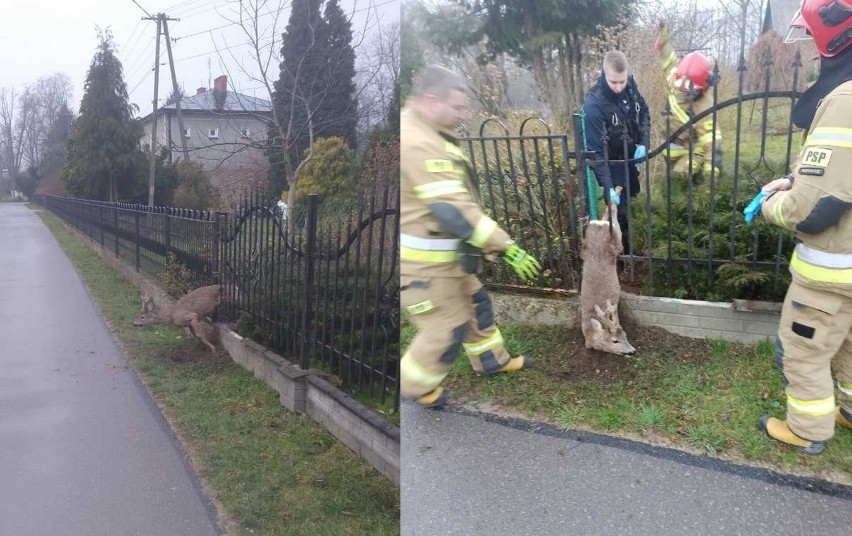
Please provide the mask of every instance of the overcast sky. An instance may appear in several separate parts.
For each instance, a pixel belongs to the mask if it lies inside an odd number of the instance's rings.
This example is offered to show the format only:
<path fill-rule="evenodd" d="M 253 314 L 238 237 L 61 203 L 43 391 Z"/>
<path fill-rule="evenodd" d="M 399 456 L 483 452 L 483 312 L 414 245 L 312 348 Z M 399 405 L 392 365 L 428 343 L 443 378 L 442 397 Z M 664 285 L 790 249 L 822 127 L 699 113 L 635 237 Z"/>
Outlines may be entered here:
<path fill-rule="evenodd" d="M 152 15 L 160 12 L 181 20 L 168 22 L 177 80 L 191 96 L 198 87 L 209 87 L 207 82 L 229 70 L 236 89 L 258 97 L 266 97 L 263 88 L 240 71 L 238 64 L 253 65 L 247 40 L 239 26 L 229 25 L 228 17 L 233 19 L 240 0 L 135 0 L 105 0 L 2 0 L 4 27 L 0 35 L 0 53 L 3 67 L 0 71 L 0 87 L 13 87 L 18 90 L 42 77 L 61 71 L 71 77 L 74 88 L 72 107 L 78 109 L 88 68 L 97 46 L 96 26 L 111 29 L 123 68 L 131 102 L 139 105 L 141 117 L 152 111 L 156 21 L 142 20 L 146 11 Z M 339 0 L 344 12 L 351 15 L 355 41 L 365 30 L 368 36 L 399 19 L 399 0 Z M 161 104 L 172 90 L 164 36 L 161 40 L 161 61 L 158 92 Z M 289 2 L 285 2 L 276 38 L 277 44 L 289 16 Z M 274 20 L 270 14 L 260 20 L 268 26 Z M 267 27 L 267 37 L 261 41 L 271 42 L 272 35 Z M 268 5 L 278 5 L 278 0 L 270 0 Z"/>

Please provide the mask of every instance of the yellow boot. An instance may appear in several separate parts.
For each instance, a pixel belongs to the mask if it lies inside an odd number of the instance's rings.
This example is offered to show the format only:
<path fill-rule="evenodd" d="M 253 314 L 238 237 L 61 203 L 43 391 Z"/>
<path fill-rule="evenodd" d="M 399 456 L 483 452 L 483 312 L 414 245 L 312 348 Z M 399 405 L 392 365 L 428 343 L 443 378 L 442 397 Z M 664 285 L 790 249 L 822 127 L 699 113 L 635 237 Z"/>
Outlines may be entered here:
<path fill-rule="evenodd" d="M 852 430 L 852 412 L 848 412 L 841 407 L 837 407 L 835 421 L 837 425 L 848 429 Z"/>
<path fill-rule="evenodd" d="M 786 421 L 777 419 L 768 415 L 765 415 L 760 418 L 758 425 L 769 437 L 786 445 L 797 449 L 809 455 L 815 455 L 821 453 L 825 445 L 825 441 L 813 441 L 802 438 L 790 430 Z"/>
<path fill-rule="evenodd" d="M 530 357 L 521 355 L 510 359 L 507 364 L 500 368 L 497 372 L 513 372 L 529 368 L 533 365 L 533 359 Z"/>
<path fill-rule="evenodd" d="M 415 402 L 425 408 L 434 409 L 444 406 L 449 398 L 449 391 L 440 386 L 439 386 L 428 393 L 417 398 L 416 398 Z"/>

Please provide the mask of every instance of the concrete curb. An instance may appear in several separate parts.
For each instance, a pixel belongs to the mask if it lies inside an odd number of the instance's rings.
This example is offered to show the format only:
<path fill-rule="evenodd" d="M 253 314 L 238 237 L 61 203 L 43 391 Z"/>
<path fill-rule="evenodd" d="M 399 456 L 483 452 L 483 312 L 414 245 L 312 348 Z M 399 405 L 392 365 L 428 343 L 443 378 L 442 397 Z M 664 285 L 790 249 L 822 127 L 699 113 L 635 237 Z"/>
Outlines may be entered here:
<path fill-rule="evenodd" d="M 291 412 L 303 412 L 327 428 L 337 438 L 397 485 L 400 481 L 400 430 L 373 411 L 335 387 L 318 375 L 301 369 L 287 360 L 253 341 L 240 336 L 223 324 L 217 324 L 223 346 L 237 363 L 254 373 L 256 377 L 278 392 L 282 406 Z"/>
<path fill-rule="evenodd" d="M 750 343 L 766 340 L 775 341 L 780 318 L 781 304 L 777 303 L 736 300 L 730 303 L 641 296 L 622 292 L 619 307 L 624 311 L 629 311 L 639 323 L 662 328 L 672 333 L 693 338 L 711 338 Z M 491 296 L 499 320 L 537 325 L 561 325 L 567 328 L 573 327 L 577 319 L 578 295 L 553 298 L 534 297 L 529 295 L 505 294 L 492 291 Z"/>
<path fill-rule="evenodd" d="M 218 323 L 217 328 L 221 345 L 236 363 L 253 372 L 256 377 L 278 393 L 281 405 L 290 412 L 303 412 L 325 427 L 343 443 L 394 483 L 400 485 L 400 430 L 374 411 L 333 386 L 316 374 L 301 369 L 283 357 L 251 340 L 240 336 L 222 323 Z M 149 294 L 158 304 L 165 305 L 174 301 L 153 281 L 129 266 L 121 259 L 58 218 L 60 223 L 103 259 L 112 268 L 130 282 Z"/>

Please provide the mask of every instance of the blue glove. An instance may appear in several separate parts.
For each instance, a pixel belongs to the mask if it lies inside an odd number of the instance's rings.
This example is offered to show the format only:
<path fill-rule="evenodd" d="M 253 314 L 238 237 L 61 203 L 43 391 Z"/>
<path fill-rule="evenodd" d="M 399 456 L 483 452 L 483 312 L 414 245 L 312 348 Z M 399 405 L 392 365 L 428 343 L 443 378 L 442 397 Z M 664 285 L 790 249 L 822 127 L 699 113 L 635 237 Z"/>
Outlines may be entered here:
<path fill-rule="evenodd" d="M 643 145 L 638 145 L 635 150 L 633 158 L 636 159 L 644 158 L 646 156 L 647 152 L 646 147 Z"/>
<path fill-rule="evenodd" d="M 768 196 L 771 192 L 760 191 L 746 207 L 743 211 L 744 217 L 746 222 L 751 222 L 755 217 L 760 210 L 761 205 L 761 201 Z"/>
<path fill-rule="evenodd" d="M 610 188 L 609 195 L 610 193 L 610 202 L 614 202 L 616 205 L 620 205 L 620 195 L 616 192 L 614 188 Z"/>

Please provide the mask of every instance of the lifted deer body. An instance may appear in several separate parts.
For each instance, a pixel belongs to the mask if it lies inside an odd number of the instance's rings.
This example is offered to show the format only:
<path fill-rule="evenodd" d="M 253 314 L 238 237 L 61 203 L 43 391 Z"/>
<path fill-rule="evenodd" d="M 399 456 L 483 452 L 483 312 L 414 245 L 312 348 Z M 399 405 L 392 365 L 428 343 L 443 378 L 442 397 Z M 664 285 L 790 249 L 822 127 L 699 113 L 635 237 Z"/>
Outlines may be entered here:
<path fill-rule="evenodd" d="M 194 336 L 215 352 L 215 347 L 211 340 L 211 330 L 202 323 L 205 317 L 211 315 L 221 301 L 220 293 L 221 285 L 212 285 L 196 289 L 182 297 L 173 306 L 157 307 L 151 298 L 146 294 L 142 297 L 142 311 L 136 321 L 134 321 L 134 326 L 142 326 L 156 324 L 167 324 L 189 328 Z"/>
<path fill-rule="evenodd" d="M 622 252 L 621 233 L 618 223 L 614 221 L 610 233 L 609 210 L 604 220 L 594 220 L 589 222 L 581 247 L 580 255 L 583 261 L 580 301 L 582 330 L 587 348 L 618 354 L 633 354 L 636 350 L 628 341 L 625 333 L 620 324 L 617 309 L 620 296 L 620 285 L 618 280 L 616 264 L 618 255 Z"/>

